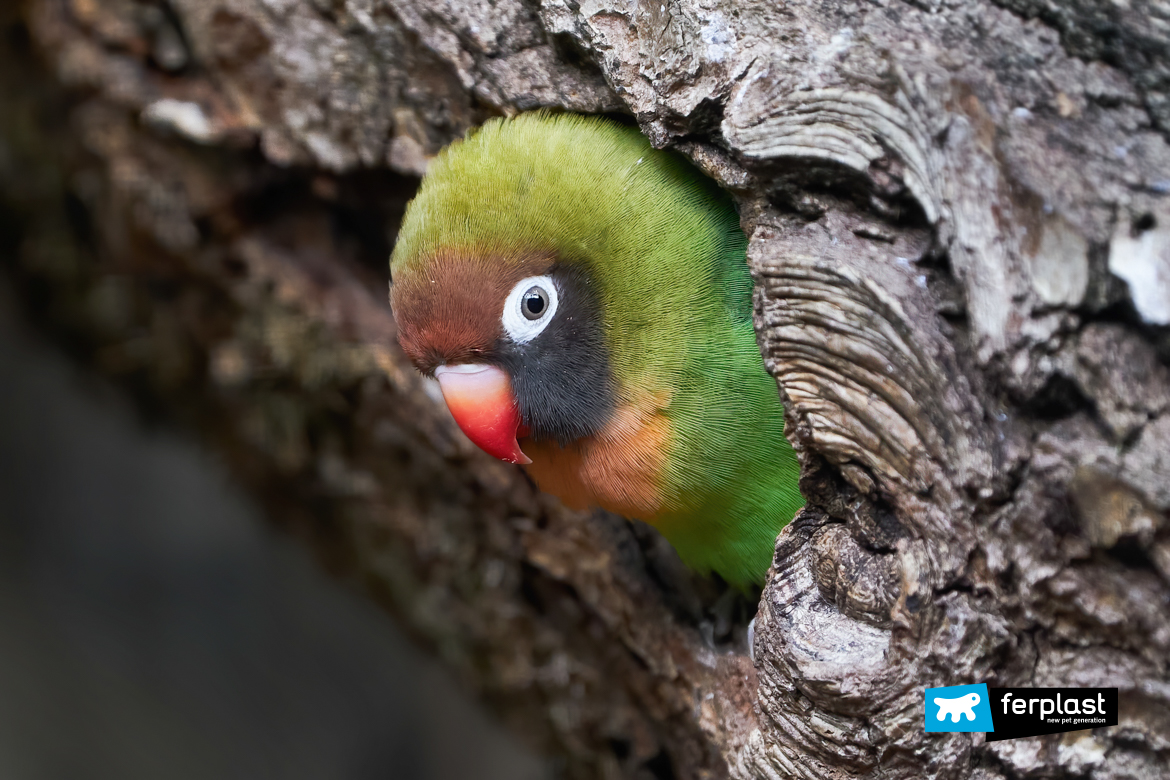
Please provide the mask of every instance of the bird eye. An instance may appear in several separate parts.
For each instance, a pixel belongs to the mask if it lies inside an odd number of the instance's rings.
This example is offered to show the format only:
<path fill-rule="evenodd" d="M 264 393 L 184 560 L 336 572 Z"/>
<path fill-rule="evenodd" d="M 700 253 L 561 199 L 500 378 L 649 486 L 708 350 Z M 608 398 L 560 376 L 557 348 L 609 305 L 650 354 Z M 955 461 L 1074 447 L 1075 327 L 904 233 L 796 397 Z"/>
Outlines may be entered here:
<path fill-rule="evenodd" d="M 556 312 L 558 304 L 558 289 L 550 276 L 539 276 L 526 278 L 518 282 L 509 293 L 505 302 L 502 320 L 504 330 L 514 343 L 521 344 L 529 342 L 543 331 L 551 321 Z"/>
<path fill-rule="evenodd" d="M 522 300 L 521 307 L 522 312 L 525 317 L 530 320 L 536 320 L 540 318 L 546 309 L 548 304 L 548 294 L 544 289 L 538 286 L 533 286 L 525 292 Z"/>

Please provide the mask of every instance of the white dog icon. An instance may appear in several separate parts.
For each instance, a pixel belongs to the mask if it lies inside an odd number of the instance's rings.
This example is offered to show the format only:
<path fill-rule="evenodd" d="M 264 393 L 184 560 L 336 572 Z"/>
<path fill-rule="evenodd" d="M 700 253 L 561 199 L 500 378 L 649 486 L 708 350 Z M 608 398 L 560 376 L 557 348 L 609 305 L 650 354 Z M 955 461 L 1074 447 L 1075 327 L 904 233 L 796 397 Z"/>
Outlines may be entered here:
<path fill-rule="evenodd" d="M 937 720 L 941 721 L 945 720 L 946 715 L 950 714 L 952 723 L 959 722 L 961 714 L 973 722 L 976 718 L 973 708 L 980 702 L 981 698 L 979 694 L 973 692 L 966 695 L 952 699 L 937 697 L 933 701 L 940 707 L 937 716 Z"/>

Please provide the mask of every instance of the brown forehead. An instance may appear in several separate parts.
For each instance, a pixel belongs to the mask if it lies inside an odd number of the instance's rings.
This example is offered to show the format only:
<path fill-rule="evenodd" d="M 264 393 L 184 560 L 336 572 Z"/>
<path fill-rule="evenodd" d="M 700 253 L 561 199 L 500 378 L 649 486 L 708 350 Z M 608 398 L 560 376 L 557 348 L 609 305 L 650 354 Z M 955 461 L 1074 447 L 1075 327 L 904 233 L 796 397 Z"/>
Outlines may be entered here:
<path fill-rule="evenodd" d="M 401 345 L 418 368 L 428 373 L 441 363 L 473 362 L 483 358 L 502 335 L 501 314 L 505 296 L 518 281 L 526 277 L 546 273 L 552 265 L 552 256 L 535 254 L 518 258 L 512 258 L 451 250 L 438 253 L 419 266 L 395 280 L 391 290 L 391 300 Z"/>

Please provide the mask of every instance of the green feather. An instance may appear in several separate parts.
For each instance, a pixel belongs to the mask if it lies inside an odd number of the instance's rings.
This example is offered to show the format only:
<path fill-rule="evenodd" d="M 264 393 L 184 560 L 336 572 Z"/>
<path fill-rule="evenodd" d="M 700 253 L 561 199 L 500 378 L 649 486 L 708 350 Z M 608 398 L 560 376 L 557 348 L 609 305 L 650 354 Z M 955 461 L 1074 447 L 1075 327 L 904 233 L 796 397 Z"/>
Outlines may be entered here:
<path fill-rule="evenodd" d="M 673 430 L 661 487 L 668 500 L 666 509 L 650 520 L 668 537 L 686 564 L 704 573 L 713 570 L 737 587 L 761 581 L 770 563 L 776 536 L 804 503 L 796 485 L 800 468 L 783 432 L 784 417 L 775 382 L 764 369 L 751 321 L 751 278 L 745 260 L 746 243 L 731 199 L 678 155 L 654 149 L 638 131 L 599 118 L 535 113 L 491 122 L 434 158 L 417 196 L 408 207 L 392 259 L 394 277 L 420 270 L 438 249 L 461 249 L 515 257 L 520 250 L 548 251 L 587 268 L 599 289 L 619 402 L 631 399 L 645 387 L 669 388 L 671 400 L 665 412 Z"/>

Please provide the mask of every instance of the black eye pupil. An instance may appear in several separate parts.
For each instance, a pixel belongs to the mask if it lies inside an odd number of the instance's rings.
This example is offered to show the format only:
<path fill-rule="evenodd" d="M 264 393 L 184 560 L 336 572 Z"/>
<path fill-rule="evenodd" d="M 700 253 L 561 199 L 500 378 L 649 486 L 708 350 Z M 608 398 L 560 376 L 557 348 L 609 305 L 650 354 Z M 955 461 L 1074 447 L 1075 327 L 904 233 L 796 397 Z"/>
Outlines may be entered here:
<path fill-rule="evenodd" d="M 541 287 L 532 287 L 525 294 L 522 300 L 522 311 L 526 318 L 531 319 L 537 319 L 545 310 L 548 304 L 547 294 Z"/>

